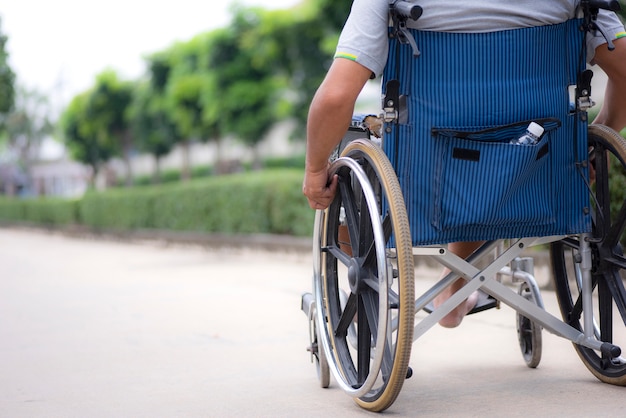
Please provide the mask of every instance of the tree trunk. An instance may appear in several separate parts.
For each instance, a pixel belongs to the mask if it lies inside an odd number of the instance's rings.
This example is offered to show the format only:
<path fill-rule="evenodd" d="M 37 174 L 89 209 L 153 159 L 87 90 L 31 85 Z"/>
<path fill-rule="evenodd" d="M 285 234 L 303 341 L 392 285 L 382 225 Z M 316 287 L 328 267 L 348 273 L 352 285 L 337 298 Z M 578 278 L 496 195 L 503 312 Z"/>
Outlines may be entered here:
<path fill-rule="evenodd" d="M 128 132 L 122 133 L 123 141 L 123 158 L 126 170 L 126 174 L 125 183 L 127 187 L 131 187 L 134 182 L 134 177 L 132 169 L 131 159 L 132 145 L 132 141 Z"/>
<path fill-rule="evenodd" d="M 96 183 L 97 177 L 99 173 L 99 164 L 95 163 L 94 164 L 90 164 L 92 169 L 92 175 L 90 179 L 89 180 L 89 187 L 93 190 L 97 189 L 96 188 Z"/>
<path fill-rule="evenodd" d="M 259 143 L 258 143 L 254 145 L 253 150 L 253 157 L 252 168 L 254 171 L 258 171 L 262 170 L 263 166 L 263 164 L 259 147 Z"/>
<path fill-rule="evenodd" d="M 191 144 L 189 140 L 186 140 L 181 143 L 182 159 L 181 180 L 186 181 L 191 178 L 191 163 L 190 148 Z"/>
<path fill-rule="evenodd" d="M 218 136 L 215 141 L 216 143 L 216 158 L 214 164 L 216 172 L 217 171 L 219 171 L 218 167 L 219 168 L 223 159 L 223 155 L 222 154 L 223 152 L 222 147 L 223 149 L 222 139 Z"/>
<path fill-rule="evenodd" d="M 155 168 L 153 174 L 153 184 L 160 184 L 161 180 L 161 158 L 159 155 L 155 155 Z"/>

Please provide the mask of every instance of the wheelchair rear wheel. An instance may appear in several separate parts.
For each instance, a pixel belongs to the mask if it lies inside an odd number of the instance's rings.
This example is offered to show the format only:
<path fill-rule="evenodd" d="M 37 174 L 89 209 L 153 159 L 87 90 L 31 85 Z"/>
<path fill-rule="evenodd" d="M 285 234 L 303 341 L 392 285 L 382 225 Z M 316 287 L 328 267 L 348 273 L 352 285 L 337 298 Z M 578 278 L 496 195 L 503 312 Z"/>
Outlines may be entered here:
<path fill-rule="evenodd" d="M 382 150 L 367 140 L 357 140 L 350 143 L 333 166 L 339 176 L 339 189 L 335 200 L 316 222 L 314 253 L 314 277 L 319 329 L 330 368 L 337 382 L 361 407 L 373 411 L 381 411 L 389 407 L 396 399 L 406 378 L 413 339 L 414 313 L 414 270 L 411 238 L 406 210 L 396 175 Z"/>
<path fill-rule="evenodd" d="M 626 292 L 624 285 L 626 262 L 622 249 L 626 239 L 624 232 L 626 224 L 626 141 L 618 134 L 609 128 L 599 125 L 590 125 L 588 140 L 590 165 L 595 174 L 595 181 L 592 181 L 592 196 L 591 201 L 593 220 L 591 245 L 592 255 L 592 276 L 594 315 L 594 331 L 598 339 L 626 348 Z M 579 237 L 569 237 L 551 245 L 551 257 L 559 305 L 564 321 L 578 330 L 582 330 L 583 318 L 579 241 Z M 587 368 L 600 380 L 607 383 L 626 386 L 626 357 L 609 358 L 598 351 L 574 344 L 576 351 Z"/>

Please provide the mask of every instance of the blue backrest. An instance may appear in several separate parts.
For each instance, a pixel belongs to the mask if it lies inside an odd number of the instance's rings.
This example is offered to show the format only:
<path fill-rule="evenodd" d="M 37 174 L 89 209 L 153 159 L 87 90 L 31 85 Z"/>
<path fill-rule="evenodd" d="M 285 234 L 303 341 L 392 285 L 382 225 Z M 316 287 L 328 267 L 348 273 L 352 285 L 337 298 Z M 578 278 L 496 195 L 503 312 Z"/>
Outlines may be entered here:
<path fill-rule="evenodd" d="M 478 34 L 432 32 L 411 30 L 421 52 L 416 58 L 409 46 L 390 38 L 390 53 L 382 81 L 399 80 L 401 93 L 406 99 L 407 122 L 386 124 L 383 146 L 397 173 L 407 206 L 414 245 L 438 244 L 447 242 L 571 234 L 590 231 L 589 193 L 584 180 L 586 176 L 587 130 L 586 112 L 578 111 L 572 106 L 568 89 L 585 66 L 584 36 L 576 19 L 561 24 Z M 539 122 L 546 130 L 540 142 L 534 146 L 512 145 L 508 141 L 523 134 L 530 121 Z"/>

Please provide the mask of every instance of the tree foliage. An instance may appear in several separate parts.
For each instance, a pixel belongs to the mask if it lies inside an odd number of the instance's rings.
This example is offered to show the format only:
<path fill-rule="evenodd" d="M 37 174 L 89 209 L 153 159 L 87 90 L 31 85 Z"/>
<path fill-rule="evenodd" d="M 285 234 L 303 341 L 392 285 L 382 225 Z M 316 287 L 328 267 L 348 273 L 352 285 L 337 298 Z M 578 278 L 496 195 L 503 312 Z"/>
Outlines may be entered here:
<path fill-rule="evenodd" d="M 158 160 L 178 144 L 186 151 L 192 141 L 215 141 L 218 145 L 218 165 L 222 137 L 231 136 L 253 147 L 260 142 L 278 121 L 289 118 L 298 120 L 299 138 L 303 136 L 309 102 L 329 66 L 337 37 L 350 8 L 351 1 L 309 0 L 291 9 L 269 11 L 259 8 L 233 6 L 231 23 L 222 28 L 198 35 L 187 41 L 177 43 L 146 58 L 147 78 L 131 83 L 121 82 L 112 71 L 105 71 L 97 77 L 95 85 L 89 92 L 76 98 L 68 108 L 64 117 L 64 131 L 72 147 L 73 153 L 96 169 L 109 156 L 122 156 L 127 162 L 133 148 L 152 153 L 157 161 L 157 178 L 159 169 Z M 190 174 L 188 150 L 182 171 L 184 178 Z"/>
<path fill-rule="evenodd" d="M 74 98 L 62 115 L 62 130 L 73 154 L 77 159 L 92 166 L 96 173 L 105 161 L 115 156 L 122 157 L 127 163 L 127 174 L 131 176 L 129 160 L 135 150 L 149 152 L 155 156 L 157 163 L 155 178 L 159 175 L 159 160 L 177 145 L 185 149 L 194 141 L 216 141 L 219 163 L 222 138 L 231 136 L 254 148 L 278 121 L 290 118 L 299 122 L 297 136 L 302 138 L 309 104 L 330 63 L 338 34 L 349 12 L 351 0 L 307 0 L 292 8 L 268 11 L 261 8 L 233 6 L 231 23 L 222 28 L 199 34 L 188 41 L 176 43 L 146 58 L 147 70 L 146 77 L 130 82 L 120 80 L 113 71 L 107 70 L 98 75 L 92 88 Z M 181 173 L 190 173 L 188 156 Z"/>
<path fill-rule="evenodd" d="M 222 132 L 234 135 L 250 145 L 257 144 L 269 130 L 279 119 L 276 111 L 281 93 L 285 90 L 286 84 L 280 72 L 275 70 L 275 58 L 257 46 L 264 44 L 266 40 L 262 32 L 264 21 L 268 20 L 260 9 L 238 9 L 230 26 L 213 37 L 213 46 L 208 57 L 208 69 L 214 76 L 212 85 L 214 94 L 205 97 L 206 105 L 219 107 L 221 111 L 220 122 Z M 223 94 L 216 95 L 217 90 Z"/>
<path fill-rule="evenodd" d="M 231 22 L 224 27 L 200 34 L 187 41 L 177 43 L 146 57 L 147 76 L 132 82 L 122 82 L 109 70 L 99 75 L 89 92 L 76 98 L 66 111 L 64 122 L 65 132 L 70 134 L 73 152 L 92 163 L 118 155 L 127 161 L 134 150 L 152 153 L 157 160 L 155 178 L 159 178 L 159 160 L 179 144 L 184 151 L 194 141 L 213 141 L 217 144 L 219 165 L 223 137 L 234 137 L 253 147 L 260 142 L 276 123 L 287 118 L 298 122 L 294 137 L 303 138 L 309 104 L 330 65 L 340 31 L 349 13 L 352 0 L 306 0 L 289 9 L 273 10 L 235 5 L 231 10 Z M 6 65 L 5 40 L 0 31 L 0 90 L 12 88 L 12 74 Z M 10 92 L 0 96 L 0 105 L 13 100 Z M 181 172 L 185 178 L 190 171 L 189 155 Z M 626 0 L 620 0 L 623 6 L 621 16 L 626 18 Z"/>
<path fill-rule="evenodd" d="M 91 167 L 95 176 L 99 172 L 102 165 L 115 155 L 115 145 L 98 136 L 96 130 L 93 125 L 89 123 L 89 114 L 88 107 L 91 91 L 87 91 L 74 97 L 62 115 L 60 123 L 63 137 L 73 158 Z"/>
<path fill-rule="evenodd" d="M 2 33 L 2 22 L 0 17 L 0 135 L 5 127 L 4 119 L 6 118 L 3 116 L 10 112 L 13 108 L 15 97 L 15 75 L 8 63 L 8 54 L 6 51 L 6 45 L 8 38 Z"/>
<path fill-rule="evenodd" d="M 50 119 L 50 107 L 47 97 L 35 90 L 28 90 L 24 88 L 18 88 L 13 108 L 6 116 L 5 121 L 5 125 L 7 140 L 7 147 L 17 155 L 18 163 L 28 172 L 32 162 L 38 158 L 40 147 L 45 137 L 51 134 L 53 129 Z"/>
<path fill-rule="evenodd" d="M 132 174 L 130 162 L 130 158 L 133 151 L 133 145 L 128 118 L 129 106 L 132 98 L 133 86 L 131 82 L 120 80 L 115 71 L 111 70 L 105 70 L 96 77 L 95 87 L 89 91 L 84 112 L 86 119 L 83 124 L 89 136 L 98 143 L 111 150 L 113 156 L 120 156 L 126 164 L 126 182 L 129 186 L 132 182 Z"/>
<path fill-rule="evenodd" d="M 152 82 L 141 82 L 136 85 L 129 111 L 130 127 L 137 149 L 150 154 L 154 156 L 156 162 L 153 177 L 155 183 L 160 182 L 161 171 L 160 166 L 161 158 L 169 154 L 181 136 L 167 111 L 163 98 L 154 87 Z"/>

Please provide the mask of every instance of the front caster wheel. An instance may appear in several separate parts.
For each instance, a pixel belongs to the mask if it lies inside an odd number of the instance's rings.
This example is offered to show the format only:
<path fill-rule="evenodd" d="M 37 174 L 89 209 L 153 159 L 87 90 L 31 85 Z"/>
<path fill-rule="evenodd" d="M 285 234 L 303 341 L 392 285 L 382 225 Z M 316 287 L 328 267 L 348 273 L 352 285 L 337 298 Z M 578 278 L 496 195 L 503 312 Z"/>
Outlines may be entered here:
<path fill-rule="evenodd" d="M 309 315 L 309 327 L 310 345 L 307 350 L 311 353 L 311 360 L 315 365 L 319 382 L 322 388 L 328 388 L 330 384 L 330 372 L 327 359 L 323 347 L 321 346 L 322 342 L 320 335 L 319 328 L 317 325 L 316 307 L 312 304 Z"/>
<path fill-rule="evenodd" d="M 542 353 L 542 330 L 541 326 L 533 322 L 533 321 L 517 312 L 516 316 L 517 334 L 523 358 L 529 368 L 535 368 L 540 364 Z M 527 283 L 522 283 L 519 288 L 518 293 L 530 302 L 536 303 L 534 296 Z"/>

